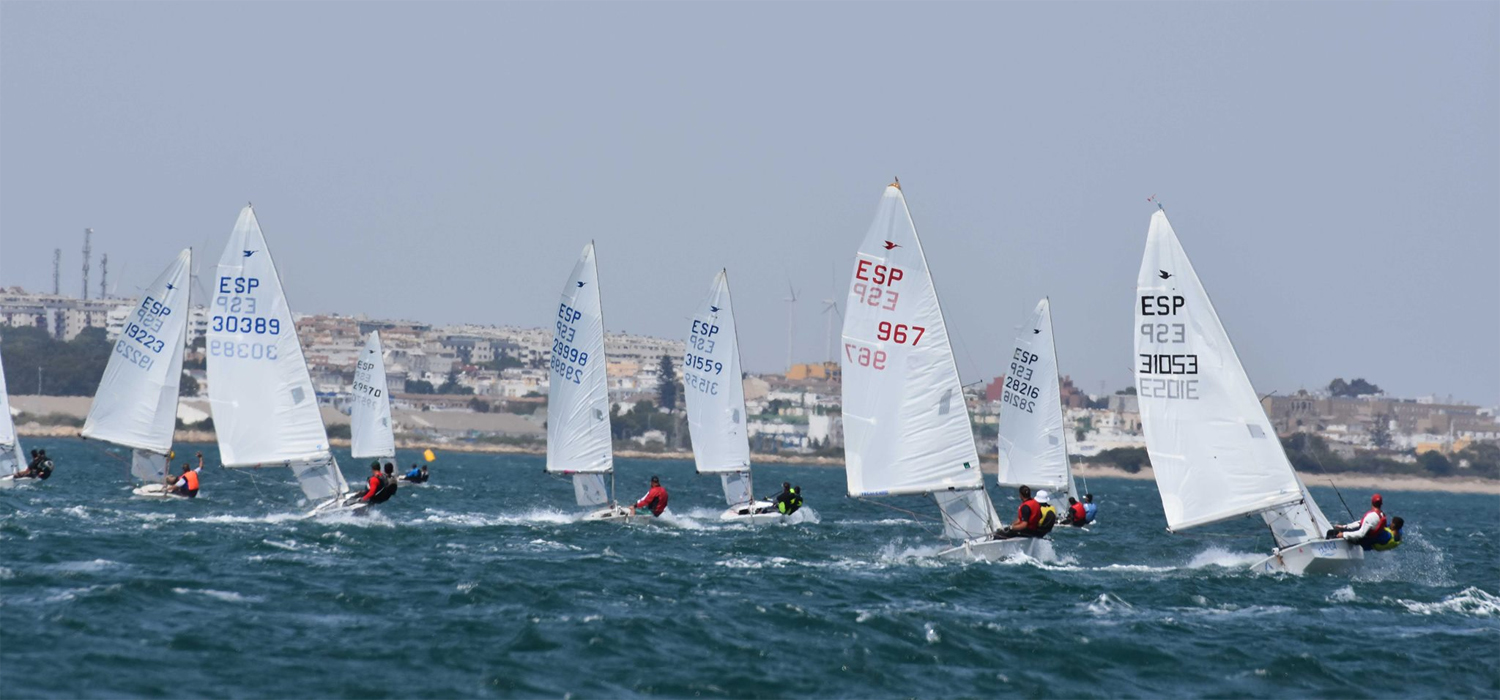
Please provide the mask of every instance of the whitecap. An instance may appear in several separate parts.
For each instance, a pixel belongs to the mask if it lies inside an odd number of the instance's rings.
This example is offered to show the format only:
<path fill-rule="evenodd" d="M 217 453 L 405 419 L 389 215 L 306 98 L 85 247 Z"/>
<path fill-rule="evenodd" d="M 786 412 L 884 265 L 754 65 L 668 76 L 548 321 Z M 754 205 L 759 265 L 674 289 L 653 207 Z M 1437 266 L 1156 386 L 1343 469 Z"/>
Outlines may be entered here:
<path fill-rule="evenodd" d="M 1476 617 L 1491 617 L 1500 616 L 1500 597 L 1489 593 L 1477 587 L 1471 586 L 1455 594 L 1448 596 L 1437 602 L 1429 603 L 1400 599 L 1395 600 L 1410 612 L 1425 615 L 1452 613 Z"/>
<path fill-rule="evenodd" d="M 1357 600 L 1357 595 L 1350 584 L 1339 588 L 1332 592 L 1327 598 L 1330 602 L 1352 602 Z"/>
<path fill-rule="evenodd" d="M 1262 554 L 1239 552 L 1232 552 L 1216 546 L 1212 546 L 1207 549 L 1193 556 L 1184 568 L 1193 569 L 1198 569 L 1212 566 L 1216 567 L 1248 569 L 1248 567 L 1264 559 L 1266 555 Z"/>
<path fill-rule="evenodd" d="M 175 587 L 171 590 L 175 593 L 184 595 L 205 596 L 227 602 L 261 602 L 263 598 L 255 596 L 245 596 L 235 592 L 210 589 L 198 589 Z"/>
<path fill-rule="evenodd" d="M 1094 600 L 1086 605 L 1086 609 L 1094 615 L 1103 616 L 1119 611 L 1121 612 L 1130 610 L 1134 607 L 1115 594 L 1109 593 L 1102 593 Z"/>
<path fill-rule="evenodd" d="M 924 626 L 924 637 L 927 643 L 934 644 L 941 642 L 941 636 L 937 631 L 933 623 L 926 623 Z"/>

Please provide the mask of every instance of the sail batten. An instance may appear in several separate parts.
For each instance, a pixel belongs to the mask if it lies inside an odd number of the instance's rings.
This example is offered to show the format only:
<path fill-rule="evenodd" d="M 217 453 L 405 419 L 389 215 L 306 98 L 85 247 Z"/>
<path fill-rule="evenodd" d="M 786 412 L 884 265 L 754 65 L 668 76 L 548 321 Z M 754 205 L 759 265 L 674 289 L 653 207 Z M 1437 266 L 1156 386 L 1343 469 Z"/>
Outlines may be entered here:
<path fill-rule="evenodd" d="M 750 460 L 744 397 L 735 321 L 726 270 L 721 270 L 715 277 L 707 295 L 699 305 L 692 318 L 682 366 L 685 399 L 696 468 L 699 473 L 736 473 L 749 471 Z M 745 501 L 732 500 L 745 489 L 727 480 L 724 484 L 726 500 L 731 505 Z"/>
<path fill-rule="evenodd" d="M 1135 382 L 1147 447 L 1170 530 L 1177 531 L 1312 500 L 1292 468 L 1208 296 L 1163 211 L 1153 214 L 1138 280 L 1135 308 Z"/>
<path fill-rule="evenodd" d="M 613 465 L 602 308 L 594 243 L 590 242 L 583 250 L 564 287 L 554 317 L 554 343 L 551 354 L 547 422 L 548 433 L 546 471 L 554 473 L 610 473 Z M 583 500 L 586 493 L 592 498 L 593 488 L 577 488 L 579 505 L 597 505 Z"/>
<path fill-rule="evenodd" d="M 1069 496 L 1077 495 L 1068 458 L 1049 299 L 1044 298 L 1038 304 L 1019 333 L 1010 353 L 1001 400 L 998 431 L 999 459 L 997 483 L 1003 486 L 1028 485 L 1034 490 L 1043 488 L 1062 492 Z"/>
<path fill-rule="evenodd" d="M 983 505 L 973 502 L 987 524 L 998 521 L 984 489 L 971 425 L 943 314 L 922 247 L 900 187 L 892 185 L 884 191 L 874 220 L 858 250 L 849 289 L 842 333 L 841 362 L 847 484 L 850 496 L 894 495 L 980 489 Z"/>
<path fill-rule="evenodd" d="M 114 346 L 82 430 L 83 437 L 108 442 L 141 451 L 163 455 L 170 451 L 174 434 L 190 303 L 191 250 L 186 248 L 148 287 L 128 317 Z M 151 473 L 142 467 L 139 472 Z"/>
<path fill-rule="evenodd" d="M 207 340 L 207 365 L 210 405 L 224 467 L 291 467 L 309 500 L 318 500 L 343 493 L 348 487 L 331 455 L 326 432 L 293 319 L 279 275 L 252 207 L 243 208 L 219 263 L 213 284 Z"/>
<path fill-rule="evenodd" d="M 384 365 L 382 346 L 378 331 L 372 330 L 365 346 L 357 359 L 352 389 L 351 424 L 351 456 L 355 458 L 394 457 L 395 449 L 390 402 Z"/>

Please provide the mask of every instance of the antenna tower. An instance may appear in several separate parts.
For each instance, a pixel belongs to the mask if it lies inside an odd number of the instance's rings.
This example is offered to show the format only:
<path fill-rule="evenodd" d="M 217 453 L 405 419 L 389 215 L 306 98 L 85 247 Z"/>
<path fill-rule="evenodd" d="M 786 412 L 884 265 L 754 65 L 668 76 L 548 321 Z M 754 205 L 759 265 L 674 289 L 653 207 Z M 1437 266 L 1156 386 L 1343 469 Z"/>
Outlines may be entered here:
<path fill-rule="evenodd" d="M 93 232 L 91 228 L 86 228 L 83 249 L 82 280 L 83 286 L 82 299 L 88 300 L 88 290 L 91 250 L 91 239 Z"/>
<path fill-rule="evenodd" d="M 53 295 L 60 295 L 60 275 L 61 253 L 61 248 L 55 248 L 54 252 L 53 269 Z"/>
<path fill-rule="evenodd" d="M 108 297 L 107 274 L 107 269 L 108 257 L 106 252 L 101 255 L 101 262 L 100 287 L 99 298 L 104 299 Z"/>

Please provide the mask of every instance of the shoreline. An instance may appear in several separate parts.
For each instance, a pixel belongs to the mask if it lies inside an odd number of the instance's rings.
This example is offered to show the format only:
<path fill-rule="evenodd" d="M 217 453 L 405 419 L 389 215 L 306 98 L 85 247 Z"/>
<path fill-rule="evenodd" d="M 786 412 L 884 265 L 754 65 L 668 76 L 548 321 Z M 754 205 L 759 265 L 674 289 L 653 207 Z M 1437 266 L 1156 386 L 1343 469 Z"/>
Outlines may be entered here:
<path fill-rule="evenodd" d="M 1339 488 L 1391 491 L 1423 491 L 1470 494 L 1500 495 L 1500 480 L 1458 476 L 1430 477 L 1339 472 L 1331 474 L 1299 472 L 1309 486 L 1328 486 L 1330 481 Z M 469 453 L 545 455 L 545 445 L 523 445 L 419 442 L 397 439 L 397 449 L 443 451 Z M 843 459 L 833 457 L 764 453 L 752 453 L 752 461 L 761 464 L 787 464 L 842 469 Z M 1118 468 L 1086 463 L 1074 464 L 1074 475 L 1083 479 L 1096 478 L 1138 480 L 1151 480 L 1155 478 L 1149 467 L 1132 474 Z M 80 428 L 29 424 L 17 427 L 17 434 L 24 437 L 79 438 Z M 693 460 L 691 451 L 615 450 L 615 457 L 630 459 Z M 214 443 L 215 434 L 205 431 L 179 430 L 175 438 L 182 443 Z M 996 474 L 997 461 L 981 456 L 980 470 L 985 474 Z M 330 445 L 347 448 L 351 442 L 347 439 L 331 438 Z"/>

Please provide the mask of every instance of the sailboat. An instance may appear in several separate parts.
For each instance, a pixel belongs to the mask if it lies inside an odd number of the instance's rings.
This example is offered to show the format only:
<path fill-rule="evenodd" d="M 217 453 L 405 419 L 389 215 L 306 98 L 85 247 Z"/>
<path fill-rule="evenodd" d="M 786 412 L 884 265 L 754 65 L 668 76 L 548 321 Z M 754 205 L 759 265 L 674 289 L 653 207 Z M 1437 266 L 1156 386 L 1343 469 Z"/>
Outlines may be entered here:
<path fill-rule="evenodd" d="M 190 306 L 191 249 L 185 249 L 148 287 L 121 330 L 93 401 L 81 434 L 84 438 L 104 441 L 132 450 L 131 473 L 143 483 L 134 489 L 136 496 L 169 497 L 176 495 L 163 483 L 170 467 L 169 460 L 175 429 Z"/>
<path fill-rule="evenodd" d="M 773 502 L 755 499 L 751 472 L 743 386 L 736 328 L 726 270 L 721 270 L 714 278 L 708 294 L 700 304 L 693 317 L 683 362 L 683 372 L 688 421 L 697 473 L 719 474 L 728 509 L 719 516 L 722 521 L 748 523 L 801 522 L 809 516 L 802 509 L 788 517 L 778 512 Z"/>
<path fill-rule="evenodd" d="M 18 480 L 14 478 L 15 474 L 27 467 L 28 463 L 25 458 L 15 428 L 8 399 L 8 392 L 4 377 L 3 362 L 0 362 L 0 488 L 9 488 L 25 483 L 32 483 L 35 479 L 26 479 Z"/>
<path fill-rule="evenodd" d="M 1259 515 L 1270 529 L 1276 545 L 1272 555 L 1251 567 L 1255 571 L 1299 574 L 1345 572 L 1361 564 L 1363 550 L 1341 539 L 1323 539 L 1330 524 L 1292 467 L 1215 310 L 1163 210 L 1153 213 L 1138 279 L 1135 312 L 1136 387 L 1147 448 L 1170 531 L 1174 532 L 1245 516 Z"/>
<path fill-rule="evenodd" d="M 937 293 L 898 181 L 885 188 L 874 221 L 859 248 L 854 267 L 842 332 L 842 395 L 848 494 L 853 498 L 926 494 L 937 502 L 946 536 L 961 543 L 940 552 L 943 557 L 997 559 L 1023 553 L 1035 557 L 1050 556 L 1050 541 L 1030 538 L 992 540 L 1002 523 L 984 486 L 969 416 Z"/>
<path fill-rule="evenodd" d="M 352 389 L 351 424 L 351 454 L 355 459 L 376 458 L 392 459 L 395 455 L 395 448 L 390 405 L 381 344 L 378 331 L 372 330 L 362 351 L 357 359 Z"/>
<path fill-rule="evenodd" d="M 223 466 L 231 468 L 290 468 L 309 502 L 316 504 L 309 515 L 363 507 L 365 503 L 344 504 L 348 486 L 329 448 L 328 439 L 290 309 L 279 276 L 252 206 L 246 206 L 241 212 L 216 270 L 207 338 L 207 369 L 211 410 Z"/>
<path fill-rule="evenodd" d="M 1016 339 L 1009 361 L 1002 393 L 998 429 L 999 463 L 996 482 L 1003 487 L 1029 486 L 1033 492 L 1044 489 L 1053 493 L 1052 505 L 1060 512 L 1064 512 L 1069 497 L 1078 498 L 1078 492 L 1068 458 L 1049 300 L 1044 298 L 1037 305 Z"/>
<path fill-rule="evenodd" d="M 611 497 L 613 474 L 612 434 L 610 421 L 601 301 L 594 244 L 592 240 L 583 250 L 563 289 L 555 318 L 554 343 L 551 354 L 547 424 L 547 472 L 571 475 L 577 502 L 581 506 L 605 506 L 586 515 L 583 519 L 593 521 L 620 521 L 635 517 L 633 508 L 619 506 Z"/>

